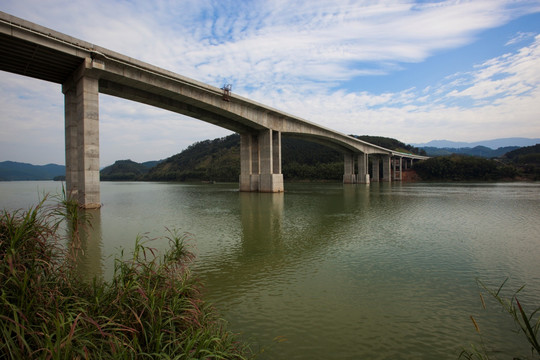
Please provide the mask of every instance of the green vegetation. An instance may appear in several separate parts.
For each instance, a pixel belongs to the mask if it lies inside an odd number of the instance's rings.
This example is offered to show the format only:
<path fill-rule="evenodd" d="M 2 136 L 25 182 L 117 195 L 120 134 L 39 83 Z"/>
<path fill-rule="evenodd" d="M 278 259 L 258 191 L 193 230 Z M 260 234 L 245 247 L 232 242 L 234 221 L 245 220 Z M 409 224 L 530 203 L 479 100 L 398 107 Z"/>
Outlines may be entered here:
<path fill-rule="evenodd" d="M 505 158 L 507 158 L 518 164 L 527 165 L 540 165 L 540 144 L 537 144 L 533 146 L 524 147 L 514 150 L 505 154 Z"/>
<path fill-rule="evenodd" d="M 240 172 L 240 137 L 237 133 L 227 137 L 195 143 L 182 152 L 165 160 L 139 179 L 154 181 L 208 181 L 237 182 Z M 343 153 L 315 142 L 292 137 L 282 136 L 282 172 L 286 180 L 332 180 L 341 181 L 343 176 Z M 370 136 L 354 136 L 360 139 L 381 146 L 402 151 L 417 153 L 421 151 L 394 139 Z"/>
<path fill-rule="evenodd" d="M 104 181 L 133 181 L 138 179 L 149 171 L 151 167 L 144 164 L 140 164 L 129 160 L 118 160 L 112 165 L 105 168 L 100 171 L 100 179 Z"/>
<path fill-rule="evenodd" d="M 540 359 L 540 340 L 539 336 L 540 324 L 540 307 L 533 310 L 528 316 L 518 298 L 518 294 L 524 289 L 524 285 L 509 298 L 501 295 L 504 286 L 508 278 L 496 290 L 490 289 L 480 281 L 478 280 L 479 286 L 501 305 L 504 311 L 509 314 L 517 328 L 516 334 L 522 334 L 530 345 L 529 349 L 523 351 L 523 353 L 530 353 L 530 359 Z M 477 333 L 479 334 L 481 342 L 480 348 L 473 345 L 470 350 L 463 350 L 459 357 L 469 360 L 487 360 L 495 358 L 494 354 L 502 349 L 495 349 L 492 344 L 486 344 L 483 334 L 478 323 L 472 315 L 471 320 Z M 484 310 L 486 310 L 486 303 L 481 293 L 480 294 L 481 302 Z M 514 360 L 518 360 L 523 359 L 520 357 L 513 357 Z"/>
<path fill-rule="evenodd" d="M 282 137 L 282 172 L 285 179 L 298 181 L 305 180 L 341 180 L 343 177 L 343 154 L 333 149 L 317 143 L 296 138 L 286 137 Z"/>
<path fill-rule="evenodd" d="M 535 144 L 537 145 L 526 147 L 520 148 L 516 150 L 506 153 L 502 160 L 508 159 L 513 165 L 517 167 L 521 175 L 532 179 L 537 181 L 540 180 L 540 144 Z"/>
<path fill-rule="evenodd" d="M 422 180 L 444 180 L 461 181 L 482 180 L 480 181 L 492 180 L 513 179 L 517 174 L 516 169 L 512 167 L 493 160 L 476 157 L 461 155 L 451 155 L 432 158 L 427 160 L 415 163 L 413 167 Z"/>
<path fill-rule="evenodd" d="M 201 298 L 197 282 L 190 276 L 188 266 L 192 256 L 186 249 L 185 238 L 173 232 L 168 238 L 170 250 L 161 255 L 148 246 L 147 240 L 138 238 L 133 255 L 127 260 L 116 258 L 113 280 L 105 282 L 95 278 L 91 283 L 81 278 L 74 266 L 77 246 L 77 235 L 67 241 L 68 246 L 62 246 L 61 221 L 66 215 L 73 221 L 77 221 L 76 207 L 70 205 L 69 201 L 63 203 L 63 207 L 46 207 L 43 202 L 27 211 L 1 212 L 0 217 L 0 358 L 17 359 L 146 359 L 244 359 L 252 356 L 248 348 L 237 341 L 233 335 L 225 330 L 223 322 Z M 71 234 L 77 234 L 77 226 L 70 224 Z"/>
<path fill-rule="evenodd" d="M 398 140 L 391 138 L 376 136 L 361 135 L 363 136 L 350 135 L 356 138 L 370 143 L 376 145 L 389 149 L 398 151 L 406 153 L 410 153 L 418 155 L 426 155 L 426 152 L 422 149 L 417 148 L 411 145 L 403 143 Z"/>
<path fill-rule="evenodd" d="M 159 181 L 221 181 L 225 182 L 238 181 L 240 165 L 239 135 L 235 134 L 229 136 L 212 140 L 207 140 L 190 145 L 187 149 L 165 160 L 149 171 L 149 173 L 140 180 Z"/>
<path fill-rule="evenodd" d="M 195 143 L 182 152 L 167 159 L 150 171 L 143 179 L 155 181 L 205 181 L 234 182 L 238 181 L 240 170 L 240 137 L 237 133 L 227 137 Z M 293 138 L 282 138 L 282 171 L 286 179 L 299 180 L 305 179 L 318 180 L 328 180 L 341 179 L 343 170 L 343 155 L 337 151 L 316 143 Z"/>
<path fill-rule="evenodd" d="M 454 154 L 450 155 L 431 158 L 425 161 L 415 163 L 413 168 L 423 180 L 451 180 L 455 181 L 482 180 L 504 180 L 519 179 L 540 180 L 540 144 L 533 146 L 525 147 L 514 150 L 507 153 L 502 157 L 494 159 L 487 159 L 479 157 Z"/>
<path fill-rule="evenodd" d="M 129 160 L 118 161 L 113 165 L 101 170 L 101 180 L 146 181 L 195 181 L 238 182 L 240 170 L 240 137 L 237 133 L 226 137 L 195 143 L 183 151 L 161 162 L 149 169 L 149 164 L 138 164 Z M 456 154 L 435 157 L 423 162 L 416 162 L 413 169 L 422 180 L 482 181 L 491 180 L 529 179 L 540 180 L 540 145 L 514 150 L 499 158 L 490 160 L 484 157 L 488 148 L 476 147 L 481 157 Z M 343 176 L 343 153 L 313 141 L 284 136 L 282 140 L 282 172 L 285 180 L 292 181 L 341 181 Z M 412 154 L 424 155 L 425 151 L 391 138 L 372 136 L 362 136 L 350 135 L 356 138 L 386 148 Z M 496 154 L 501 154 L 504 148 L 499 148 Z"/>

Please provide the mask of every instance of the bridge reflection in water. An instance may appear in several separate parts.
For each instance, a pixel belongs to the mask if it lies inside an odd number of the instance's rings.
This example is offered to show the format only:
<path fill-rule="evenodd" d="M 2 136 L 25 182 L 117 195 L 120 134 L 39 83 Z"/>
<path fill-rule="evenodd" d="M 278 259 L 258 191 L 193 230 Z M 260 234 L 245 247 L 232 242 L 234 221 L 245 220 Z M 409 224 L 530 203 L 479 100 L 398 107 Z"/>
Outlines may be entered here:
<path fill-rule="evenodd" d="M 68 230 L 69 234 L 67 248 L 70 255 L 69 259 L 73 261 L 74 269 L 83 281 L 91 281 L 95 278 L 99 279 L 103 279 L 104 273 L 102 246 L 103 241 L 102 236 L 102 230 L 101 213 L 100 209 L 80 209 L 80 214 L 81 220 L 79 220 L 76 231 Z"/>

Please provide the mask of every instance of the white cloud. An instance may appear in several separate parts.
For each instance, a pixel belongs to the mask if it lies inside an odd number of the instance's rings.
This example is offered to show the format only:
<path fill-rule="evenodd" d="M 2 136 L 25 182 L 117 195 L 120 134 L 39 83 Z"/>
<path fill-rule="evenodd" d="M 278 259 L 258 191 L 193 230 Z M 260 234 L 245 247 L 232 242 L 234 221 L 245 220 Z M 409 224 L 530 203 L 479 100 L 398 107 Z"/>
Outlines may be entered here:
<path fill-rule="evenodd" d="M 3 0 L 1 10 L 93 43 L 216 86 L 229 82 L 233 84 L 233 92 L 346 133 L 392 136 L 407 142 L 418 142 L 451 136 L 457 140 L 476 140 L 483 138 L 506 136 L 538 136 L 539 90 L 538 36 L 530 46 L 531 34 L 519 34 L 506 44 L 515 45 L 519 40 L 525 45 L 521 50 L 494 58 L 465 73 L 454 74 L 421 90 L 413 89 L 391 92 L 351 91 L 342 85 L 361 76 L 375 76 L 392 73 L 408 62 L 421 62 L 435 53 L 471 43 L 484 30 L 500 26 L 520 16 L 540 11 L 539 1 L 513 1 L 495 0 L 415 2 L 398 0 L 379 1 L 313 0 L 306 1 L 264 0 L 225 2 L 218 0 L 143 0 L 123 1 L 99 0 L 88 2 L 61 0 Z M 139 161 L 161 158 L 176 153 L 195 141 L 226 135 L 228 131 L 202 122 L 146 106 L 101 95 L 101 165 L 107 165 L 116 159 L 129 158 Z M 0 97 L 1 114 L 0 153 L 2 157 L 33 158 L 38 163 L 63 161 L 63 97 L 58 86 L 1 72 Z M 31 138 L 32 146 L 26 146 Z"/>
<path fill-rule="evenodd" d="M 517 51 L 497 57 L 477 66 L 470 73 L 459 73 L 448 77 L 443 83 L 421 90 L 409 89 L 394 93 L 374 94 L 366 92 L 353 93 L 341 90 L 333 92 L 326 91 L 312 92 L 306 98 L 305 93 L 290 93 L 279 103 L 286 111 L 299 113 L 303 117 L 345 133 L 362 134 L 373 134 L 396 137 L 407 142 L 421 142 L 429 139 L 449 137 L 470 141 L 509 136 L 535 137 L 540 131 L 540 34 L 532 44 Z M 258 97 L 279 98 L 279 94 L 257 94 Z M 466 106 L 461 103 L 469 98 Z"/>
<path fill-rule="evenodd" d="M 525 40 L 527 40 L 536 35 L 535 33 L 529 32 L 518 32 L 516 35 L 509 40 L 507 42 L 505 45 L 506 46 L 517 44 Z"/>
<path fill-rule="evenodd" d="M 510 97 L 523 95 L 540 87 L 540 35 L 537 35 L 532 45 L 527 47 L 521 48 L 516 54 L 506 54 L 488 61 L 480 65 L 470 76 L 469 86 L 461 91 L 453 91 L 450 95 L 456 97 L 469 97 L 476 100 L 487 99 L 495 97 Z"/>

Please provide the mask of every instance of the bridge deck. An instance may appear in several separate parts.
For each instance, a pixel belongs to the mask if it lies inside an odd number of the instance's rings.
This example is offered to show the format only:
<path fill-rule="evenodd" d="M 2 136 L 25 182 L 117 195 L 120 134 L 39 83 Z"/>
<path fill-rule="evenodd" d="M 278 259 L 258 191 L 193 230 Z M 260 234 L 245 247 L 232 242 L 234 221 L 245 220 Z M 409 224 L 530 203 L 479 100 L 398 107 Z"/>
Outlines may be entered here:
<path fill-rule="evenodd" d="M 369 182 L 367 154 L 383 157 L 383 180 L 390 181 L 390 157 L 423 159 L 427 157 L 398 152 L 357 139 L 353 137 L 234 94 L 227 94 L 226 100 L 222 89 L 194 80 L 172 72 L 4 13 L 0 11 L 0 70 L 61 84 L 66 101 L 66 175 L 69 190 L 77 191 L 82 198 L 81 203 L 99 207 L 99 113 L 98 96 L 99 92 L 155 106 L 205 121 L 242 134 L 240 189 L 251 191 L 267 191 L 274 192 L 283 190 L 283 178 L 281 172 L 281 133 L 307 138 L 339 150 L 345 154 L 345 166 L 344 183 Z M 358 175 L 355 174 L 356 155 L 358 160 Z M 372 158 L 378 164 L 379 158 Z M 399 173 L 395 165 L 394 173 Z"/>

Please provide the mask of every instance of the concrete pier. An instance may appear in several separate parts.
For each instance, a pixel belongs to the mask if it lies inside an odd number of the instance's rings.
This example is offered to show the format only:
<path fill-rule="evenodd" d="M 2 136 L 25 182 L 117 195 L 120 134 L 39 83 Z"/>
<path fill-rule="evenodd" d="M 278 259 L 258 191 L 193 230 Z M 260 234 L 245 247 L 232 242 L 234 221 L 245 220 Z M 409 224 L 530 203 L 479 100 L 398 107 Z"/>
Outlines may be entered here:
<path fill-rule="evenodd" d="M 383 181 L 391 181 L 390 158 L 396 156 L 422 160 L 428 157 L 403 153 L 378 146 L 240 96 L 229 91 L 224 95 L 224 89 L 203 83 L 39 25 L 0 11 L 0 48 L 5 56 L 0 56 L 0 70 L 61 84 L 65 102 L 66 177 L 68 196 L 78 202 L 82 208 L 100 208 L 99 149 L 99 93 L 134 101 L 192 117 L 241 134 L 241 160 L 240 191 L 280 192 L 284 190 L 281 166 L 281 135 L 285 134 L 308 139 L 326 145 L 345 154 L 343 182 L 349 184 L 368 182 L 368 156 L 383 156 Z M 356 158 L 358 158 L 358 177 L 355 173 Z"/>
<path fill-rule="evenodd" d="M 345 153 L 344 156 L 344 168 L 343 183 L 346 184 L 355 184 L 356 182 L 356 176 L 354 172 L 355 169 L 354 164 L 354 157 L 352 153 Z"/>
<path fill-rule="evenodd" d="M 379 182 L 380 175 L 379 170 L 379 158 L 377 157 L 373 157 L 371 158 L 372 164 L 372 177 L 371 181 L 374 182 Z"/>
<path fill-rule="evenodd" d="M 358 156 L 358 168 L 357 183 L 364 183 L 368 184 L 370 183 L 369 172 L 369 162 L 368 155 L 365 153 L 360 153 Z"/>
<path fill-rule="evenodd" d="M 241 160 L 240 187 L 240 191 L 279 192 L 284 192 L 283 174 L 281 172 L 281 132 L 266 129 L 261 131 L 257 135 L 251 134 L 241 134 L 241 148 L 240 152 Z"/>
<path fill-rule="evenodd" d="M 66 184 L 68 197 L 77 201 L 82 208 L 101 208 L 100 196 L 99 151 L 99 90 L 98 79 L 92 76 L 91 70 L 94 65 L 92 61 L 87 58 L 64 85 L 62 90 L 65 97 L 65 136 L 66 158 Z"/>
<path fill-rule="evenodd" d="M 393 170 L 393 180 L 396 181 L 401 181 L 402 179 L 402 157 L 392 158 Z"/>
<path fill-rule="evenodd" d="M 383 156 L 382 159 L 382 166 L 383 172 L 382 181 L 385 182 L 391 182 L 391 156 Z"/>
<path fill-rule="evenodd" d="M 279 132 L 268 129 L 260 131 L 259 138 L 260 168 L 259 192 L 283 192 L 284 188 L 283 181 L 283 176 L 281 173 L 281 136 Z"/>

